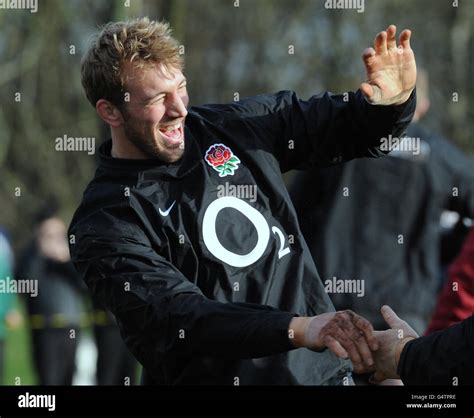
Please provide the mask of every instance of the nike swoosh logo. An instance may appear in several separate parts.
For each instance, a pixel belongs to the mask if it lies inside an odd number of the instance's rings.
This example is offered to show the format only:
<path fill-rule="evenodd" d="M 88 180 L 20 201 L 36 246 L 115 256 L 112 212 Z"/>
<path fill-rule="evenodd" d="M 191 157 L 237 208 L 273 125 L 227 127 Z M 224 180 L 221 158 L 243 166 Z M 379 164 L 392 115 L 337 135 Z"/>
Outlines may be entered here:
<path fill-rule="evenodd" d="M 176 202 L 175 200 L 168 209 L 164 211 L 161 210 L 161 208 L 159 208 L 159 213 L 163 216 L 165 217 L 168 216 L 168 215 Z"/>

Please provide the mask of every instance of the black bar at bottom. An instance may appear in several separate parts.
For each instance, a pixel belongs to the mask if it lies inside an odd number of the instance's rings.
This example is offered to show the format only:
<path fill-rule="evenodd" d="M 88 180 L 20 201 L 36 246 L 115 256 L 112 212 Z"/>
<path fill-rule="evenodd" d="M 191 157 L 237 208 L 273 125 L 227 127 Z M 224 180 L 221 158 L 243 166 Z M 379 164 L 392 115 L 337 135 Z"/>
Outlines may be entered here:
<path fill-rule="evenodd" d="M 0 386 L 0 418 L 28 416 L 40 417 L 88 417 L 93 416 L 110 417 L 127 416 L 131 417 L 196 415 L 215 416 L 238 416 L 256 414 L 260 416 L 343 416 L 425 416 L 474 417 L 474 387 L 371 387 L 274 387 L 270 386 L 262 387 L 207 387 L 198 386 L 188 387 L 138 386 L 108 387 L 86 386 L 65 387 L 25 386 Z"/>

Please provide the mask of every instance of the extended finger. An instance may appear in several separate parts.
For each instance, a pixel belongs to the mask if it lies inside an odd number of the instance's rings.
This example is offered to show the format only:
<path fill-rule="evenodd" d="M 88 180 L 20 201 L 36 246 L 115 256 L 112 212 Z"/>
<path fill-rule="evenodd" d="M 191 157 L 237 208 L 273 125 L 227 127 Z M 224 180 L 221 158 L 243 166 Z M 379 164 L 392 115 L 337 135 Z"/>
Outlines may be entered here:
<path fill-rule="evenodd" d="M 329 335 L 326 335 L 323 340 L 323 343 L 340 358 L 347 359 L 349 356 L 347 352 L 336 339 Z"/>
<path fill-rule="evenodd" d="M 370 84 L 366 83 L 362 83 L 360 87 L 361 92 L 362 92 L 367 99 L 371 101 L 373 100 L 372 97 L 374 94 L 374 90 Z"/>
<path fill-rule="evenodd" d="M 386 322 L 391 328 L 396 328 L 401 326 L 402 322 L 403 322 L 391 308 L 391 307 L 387 305 L 383 305 L 385 306 L 382 306 L 381 311 L 383 317 Z"/>
<path fill-rule="evenodd" d="M 349 310 L 344 312 L 344 317 L 341 316 L 342 324 L 341 326 L 352 341 L 354 347 L 358 352 L 360 356 L 364 363 L 368 366 L 372 366 L 374 363 L 373 357 L 364 333 L 365 332 L 357 327 L 356 323 L 358 318 L 363 319 L 350 310 Z"/>
<path fill-rule="evenodd" d="M 394 25 L 390 25 L 387 29 L 387 46 L 389 50 L 398 48 L 397 47 L 396 42 L 396 26 Z"/>
<path fill-rule="evenodd" d="M 326 341 L 326 339 L 333 339 L 337 341 L 345 351 L 352 362 L 355 369 L 363 369 L 363 362 L 358 350 L 352 339 L 347 336 L 343 329 L 339 328 L 332 329 L 331 335 L 327 335 L 323 341 Z"/>
<path fill-rule="evenodd" d="M 374 351 L 378 349 L 378 342 L 375 336 L 373 327 L 371 323 L 367 320 L 359 315 L 355 314 L 353 321 L 357 328 L 364 333 L 365 338 L 369 345 L 370 349 Z"/>
<path fill-rule="evenodd" d="M 362 359 L 359 354 L 358 350 L 350 336 L 350 331 L 347 330 L 348 326 L 343 324 L 346 322 L 350 323 L 347 313 L 342 312 L 338 312 L 329 323 L 322 328 L 321 333 L 323 344 L 327 346 L 331 342 L 334 346 L 333 340 L 336 340 L 345 351 L 346 355 L 351 359 L 355 367 L 361 368 L 363 366 Z"/>
<path fill-rule="evenodd" d="M 379 54 L 382 54 L 387 53 L 387 31 L 383 31 L 378 33 L 374 41 L 374 47 L 375 51 Z"/>
<path fill-rule="evenodd" d="M 371 47 L 370 47 L 368 48 L 367 48 L 363 51 L 362 58 L 364 62 L 367 66 L 370 66 L 372 62 L 372 56 L 373 58 L 376 54 L 375 50 Z"/>
<path fill-rule="evenodd" d="M 411 48 L 410 41 L 412 32 L 410 30 L 406 29 L 401 32 L 399 40 L 400 45 L 405 49 L 409 49 Z"/>

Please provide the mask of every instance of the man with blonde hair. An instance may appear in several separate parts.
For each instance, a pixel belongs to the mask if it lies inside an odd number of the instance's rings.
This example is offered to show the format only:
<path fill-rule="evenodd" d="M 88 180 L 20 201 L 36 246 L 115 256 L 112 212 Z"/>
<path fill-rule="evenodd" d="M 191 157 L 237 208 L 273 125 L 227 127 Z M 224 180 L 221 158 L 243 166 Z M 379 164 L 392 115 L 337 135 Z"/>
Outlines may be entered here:
<path fill-rule="evenodd" d="M 350 384 L 351 359 L 354 370 L 365 370 L 373 365 L 371 350 L 378 348 L 370 323 L 351 311 L 336 312 L 323 288 L 297 222 L 295 213 L 280 173 L 291 169 L 340 163 L 357 157 L 373 157 L 384 155 L 379 149 L 381 137 L 400 135 L 412 118 L 415 102 L 416 67 L 408 30 L 403 31 L 397 47 L 395 25 L 380 33 L 363 55 L 368 77 L 357 92 L 345 95 L 321 94 L 304 101 L 289 91 L 253 97 L 225 105 L 205 105 L 188 109 L 188 96 L 178 42 L 172 38 L 167 24 L 141 19 L 108 24 L 100 31 L 82 61 L 82 81 L 88 99 L 111 129 L 111 139 L 101 146 L 99 167 L 71 224 L 70 233 L 76 238 L 71 246 L 72 259 L 95 297 L 116 315 L 125 342 L 144 367 L 147 384 Z M 252 199 L 240 192 L 255 186 L 258 193 Z M 233 191 L 222 197 L 222 188 Z"/>

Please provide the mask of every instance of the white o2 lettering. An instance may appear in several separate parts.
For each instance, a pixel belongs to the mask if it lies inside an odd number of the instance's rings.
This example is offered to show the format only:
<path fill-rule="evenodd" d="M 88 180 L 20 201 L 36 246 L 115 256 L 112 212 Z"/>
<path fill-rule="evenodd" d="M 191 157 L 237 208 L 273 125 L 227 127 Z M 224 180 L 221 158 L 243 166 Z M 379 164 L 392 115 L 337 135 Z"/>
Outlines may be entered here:
<path fill-rule="evenodd" d="M 270 232 L 268 224 L 266 220 L 260 212 L 244 201 L 235 197 L 227 196 L 215 200 L 207 208 L 203 218 L 203 222 L 202 226 L 204 243 L 213 256 L 234 267 L 246 267 L 256 262 L 263 254 L 267 246 L 270 236 Z M 220 242 L 217 236 L 216 227 L 216 223 L 217 217 L 220 211 L 226 208 L 233 208 L 246 216 L 256 229 L 258 238 L 255 247 L 247 254 L 243 255 L 237 254 L 226 249 Z M 272 231 L 280 238 L 280 248 L 278 253 L 279 259 L 290 252 L 289 247 L 284 248 L 285 239 L 284 235 L 279 228 L 273 226 Z"/>
<path fill-rule="evenodd" d="M 261 257 L 265 250 L 269 239 L 270 234 L 268 225 L 263 215 L 247 203 L 235 197 L 226 196 L 218 199 L 212 202 L 206 210 L 203 220 L 203 237 L 205 245 L 214 256 L 232 266 L 237 267 L 245 267 L 255 262 Z M 252 223 L 257 231 L 258 238 L 257 243 L 253 250 L 243 256 L 232 252 L 223 247 L 217 236 L 216 229 L 216 219 L 219 212 L 225 208 L 234 208 L 246 216 Z"/>
<path fill-rule="evenodd" d="M 278 256 L 280 260 L 283 256 L 284 256 L 290 253 L 290 248 L 288 247 L 284 248 L 285 243 L 285 239 L 284 235 L 281 230 L 278 227 L 274 226 L 272 228 L 272 232 L 276 234 L 280 239 L 280 248 L 278 252 Z"/>

